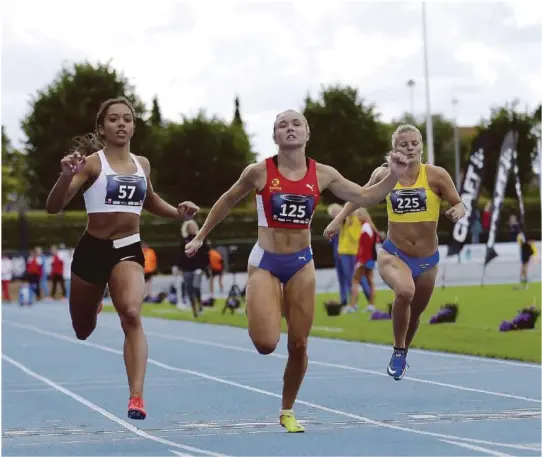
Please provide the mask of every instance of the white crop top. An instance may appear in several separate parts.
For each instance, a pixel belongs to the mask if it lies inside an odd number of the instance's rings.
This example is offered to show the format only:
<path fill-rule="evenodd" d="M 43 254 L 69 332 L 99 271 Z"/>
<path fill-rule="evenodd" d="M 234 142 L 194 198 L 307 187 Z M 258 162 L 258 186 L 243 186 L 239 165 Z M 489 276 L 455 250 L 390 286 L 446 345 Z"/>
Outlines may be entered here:
<path fill-rule="evenodd" d="M 147 190 L 147 179 L 144 170 L 135 155 L 130 154 L 137 167 L 136 173 L 129 175 L 123 175 L 116 172 L 111 168 L 103 151 L 101 149 L 98 153 L 101 164 L 101 172 L 96 180 L 83 194 L 87 213 L 129 212 L 130 213 L 141 214 Z"/>

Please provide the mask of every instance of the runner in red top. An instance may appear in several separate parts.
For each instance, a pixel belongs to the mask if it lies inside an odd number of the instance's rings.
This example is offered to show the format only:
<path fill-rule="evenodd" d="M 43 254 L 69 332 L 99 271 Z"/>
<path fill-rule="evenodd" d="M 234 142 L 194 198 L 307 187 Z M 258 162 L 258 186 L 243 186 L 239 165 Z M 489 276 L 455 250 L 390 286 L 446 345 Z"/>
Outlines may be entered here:
<path fill-rule="evenodd" d="M 314 211 L 320 199 L 320 193 L 316 169 L 316 162 L 312 159 L 306 158 L 306 173 L 300 180 L 292 181 L 281 175 L 278 168 L 278 155 L 265 159 L 266 173 L 266 183 L 262 190 L 257 192 L 256 197 L 258 216 L 258 225 L 262 227 L 308 229 L 310 225 Z"/>
<path fill-rule="evenodd" d="M 257 193 L 256 198 L 258 218 L 258 239 L 249 257 L 246 296 L 249 336 L 260 354 L 271 354 L 275 349 L 280 339 L 282 310 L 288 325 L 288 359 L 285 370 L 280 423 L 290 432 L 301 432 L 305 429 L 295 419 L 292 409 L 307 368 L 307 340 L 312 326 L 315 304 L 315 270 L 310 243 L 310 224 L 321 192 L 327 188 L 340 199 L 355 202 L 365 207 L 377 204 L 391 191 L 406 168 L 406 159 L 392 152 L 390 156 L 390 168 L 392 172 L 385 180 L 374 186 L 364 188 L 346 179 L 335 169 L 306 158 L 305 149 L 310 133 L 308 122 L 300 112 L 289 110 L 278 115 L 274 124 L 273 137 L 278 147 L 278 155 L 248 166 L 234 185 L 218 199 L 197 235 L 185 248 L 188 255 L 194 255 L 214 227 L 226 216 L 233 206 L 254 189 Z"/>

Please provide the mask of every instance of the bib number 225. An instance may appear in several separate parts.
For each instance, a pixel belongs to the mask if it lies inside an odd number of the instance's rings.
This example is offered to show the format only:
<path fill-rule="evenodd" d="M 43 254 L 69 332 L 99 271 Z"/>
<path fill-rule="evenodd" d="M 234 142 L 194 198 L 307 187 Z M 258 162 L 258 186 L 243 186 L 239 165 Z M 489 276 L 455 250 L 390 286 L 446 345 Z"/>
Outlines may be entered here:
<path fill-rule="evenodd" d="M 403 210 L 414 209 L 418 209 L 420 206 L 420 201 L 418 196 L 398 196 L 397 199 L 397 209 Z"/>

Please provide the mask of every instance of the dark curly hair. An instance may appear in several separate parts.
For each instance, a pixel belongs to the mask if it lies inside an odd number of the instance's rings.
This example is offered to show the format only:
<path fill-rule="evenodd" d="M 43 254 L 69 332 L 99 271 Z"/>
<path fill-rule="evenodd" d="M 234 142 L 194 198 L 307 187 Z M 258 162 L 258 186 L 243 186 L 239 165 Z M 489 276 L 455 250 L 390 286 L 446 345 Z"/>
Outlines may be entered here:
<path fill-rule="evenodd" d="M 72 151 L 77 151 L 84 155 L 89 155 L 104 148 L 103 138 L 98 131 L 99 126 L 103 127 L 105 118 L 105 117 L 110 106 L 117 104 L 124 104 L 130 109 L 134 118 L 136 117 L 134 108 L 130 102 L 124 97 L 117 97 L 119 98 L 108 99 L 101 104 L 96 116 L 95 127 L 95 131 L 82 136 L 77 136 L 73 138 L 73 142 Z"/>

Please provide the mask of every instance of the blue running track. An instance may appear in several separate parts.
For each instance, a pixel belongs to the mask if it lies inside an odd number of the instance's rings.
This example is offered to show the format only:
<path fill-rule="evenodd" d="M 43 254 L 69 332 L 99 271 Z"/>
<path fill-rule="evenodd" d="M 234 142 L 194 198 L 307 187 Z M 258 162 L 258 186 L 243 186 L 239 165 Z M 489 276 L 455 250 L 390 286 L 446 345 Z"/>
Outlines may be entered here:
<path fill-rule="evenodd" d="M 3 305 L 2 376 L 3 411 L 2 454 L 8 456 L 38 455 L 43 456 L 179 455 L 184 456 L 345 456 L 349 455 L 412 456 L 456 455 L 541 456 L 541 365 L 412 350 L 409 354 L 409 369 L 403 381 L 396 382 L 385 374 L 391 352 L 389 347 L 314 338 L 309 341 L 309 369 L 294 411 L 306 428 L 305 434 L 289 434 L 277 424 L 286 351 L 284 337 L 276 353 L 268 357 L 257 354 L 244 329 L 145 318 L 144 324 L 149 342 L 149 363 L 144 393 L 148 417 L 144 422 L 127 419 L 128 390 L 122 355 L 123 337 L 116 314 L 101 313 L 95 333 L 85 342 L 74 339 L 66 304 L 41 303 L 31 308 Z"/>

